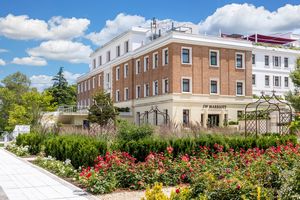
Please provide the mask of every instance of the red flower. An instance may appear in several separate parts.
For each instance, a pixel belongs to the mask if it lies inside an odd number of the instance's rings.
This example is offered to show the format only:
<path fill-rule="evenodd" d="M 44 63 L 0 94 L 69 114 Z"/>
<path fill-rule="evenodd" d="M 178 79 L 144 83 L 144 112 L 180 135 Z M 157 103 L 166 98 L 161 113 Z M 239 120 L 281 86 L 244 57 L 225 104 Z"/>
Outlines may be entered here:
<path fill-rule="evenodd" d="M 92 172 L 89 172 L 86 177 L 89 178 L 90 178 L 92 174 L 90 173 Z"/>
<path fill-rule="evenodd" d="M 168 154 L 172 154 L 173 150 L 174 149 L 170 146 L 166 148 L 168 149 L 167 150 Z"/>
<path fill-rule="evenodd" d="M 186 174 L 182 174 L 180 178 L 183 180 L 185 180 L 187 176 Z"/>
<path fill-rule="evenodd" d="M 187 162 L 189 161 L 189 157 L 187 155 L 183 155 L 185 156 L 182 156 L 182 161 Z"/>
<path fill-rule="evenodd" d="M 180 194 L 180 189 L 178 187 L 176 190 L 177 195 L 179 192 Z"/>
<path fill-rule="evenodd" d="M 236 188 L 239 190 L 241 188 L 240 184 L 239 186 L 238 184 Z"/>

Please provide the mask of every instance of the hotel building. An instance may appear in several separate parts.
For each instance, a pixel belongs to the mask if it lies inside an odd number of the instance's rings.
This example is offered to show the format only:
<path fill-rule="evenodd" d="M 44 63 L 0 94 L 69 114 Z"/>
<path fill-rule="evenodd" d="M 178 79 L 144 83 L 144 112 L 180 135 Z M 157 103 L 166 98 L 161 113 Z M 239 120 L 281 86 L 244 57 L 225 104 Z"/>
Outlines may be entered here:
<path fill-rule="evenodd" d="M 253 78 L 252 65 L 252 56 L 253 46 L 251 41 L 199 35 L 173 29 L 162 34 L 154 35 L 150 33 L 148 29 L 134 28 L 118 36 L 91 54 L 90 72 L 78 78 L 78 108 L 92 105 L 92 95 L 99 90 L 103 90 L 110 94 L 116 106 L 120 108 L 128 107 L 130 111 L 125 116 L 136 123 L 148 123 L 156 125 L 162 124 L 169 120 L 178 124 L 198 123 L 204 127 L 211 126 L 223 126 L 226 121 L 237 121 L 238 115 L 242 113 L 246 104 L 252 101 L 252 82 Z M 153 111 L 153 107 L 158 108 Z"/>

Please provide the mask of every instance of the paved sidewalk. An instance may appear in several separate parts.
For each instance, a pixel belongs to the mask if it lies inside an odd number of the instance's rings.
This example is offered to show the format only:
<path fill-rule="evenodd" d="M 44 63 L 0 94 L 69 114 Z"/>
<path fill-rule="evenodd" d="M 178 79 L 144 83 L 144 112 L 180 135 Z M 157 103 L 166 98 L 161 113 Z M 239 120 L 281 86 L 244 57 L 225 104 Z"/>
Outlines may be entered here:
<path fill-rule="evenodd" d="M 78 188 L 55 176 L 31 164 L 26 161 L 22 160 L 1 148 L 0 149 L 0 199 L 19 200 L 53 200 L 51 199 L 60 200 L 81 200 L 94 199 L 93 196 L 89 196 Z"/>

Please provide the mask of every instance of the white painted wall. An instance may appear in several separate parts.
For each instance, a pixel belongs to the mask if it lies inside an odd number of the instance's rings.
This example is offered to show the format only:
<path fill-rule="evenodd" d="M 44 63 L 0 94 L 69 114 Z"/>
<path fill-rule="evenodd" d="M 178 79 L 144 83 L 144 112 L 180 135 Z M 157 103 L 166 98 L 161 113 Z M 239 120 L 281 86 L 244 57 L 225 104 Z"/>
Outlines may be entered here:
<path fill-rule="evenodd" d="M 271 94 L 271 90 L 275 90 L 277 95 L 283 96 L 287 92 L 294 89 L 294 86 L 290 78 L 289 79 L 289 87 L 284 87 L 284 77 L 289 77 L 289 76 L 290 72 L 294 70 L 297 57 L 300 56 L 300 51 L 289 50 L 282 48 L 277 48 L 258 46 L 254 46 L 253 53 L 256 59 L 255 64 L 253 64 L 253 73 L 256 77 L 256 83 L 253 87 L 253 94 L 260 96 L 262 90 L 267 94 Z M 281 66 L 277 67 L 273 66 L 273 56 L 277 56 L 281 57 Z M 274 86 L 274 76 L 281 76 L 281 86 L 279 87 Z M 270 75 L 270 85 L 268 86 L 265 85 L 265 75 Z M 265 55 L 269 55 L 269 67 L 265 66 Z M 284 57 L 288 58 L 289 63 L 288 68 L 284 67 Z"/>

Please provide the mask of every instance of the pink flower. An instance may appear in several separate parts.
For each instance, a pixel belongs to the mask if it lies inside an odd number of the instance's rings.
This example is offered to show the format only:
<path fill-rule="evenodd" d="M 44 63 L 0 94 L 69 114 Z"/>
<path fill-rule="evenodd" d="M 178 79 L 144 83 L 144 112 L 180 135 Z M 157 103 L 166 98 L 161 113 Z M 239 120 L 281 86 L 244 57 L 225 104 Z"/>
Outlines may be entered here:
<path fill-rule="evenodd" d="M 188 162 L 189 162 L 189 157 L 187 155 L 183 155 L 181 159 L 183 160 L 181 161 Z"/>
<path fill-rule="evenodd" d="M 187 176 L 186 174 L 182 174 L 180 178 L 183 180 L 185 180 Z"/>
<path fill-rule="evenodd" d="M 172 154 L 172 153 L 174 149 L 170 146 L 166 148 L 168 149 L 167 150 L 168 154 Z"/>

